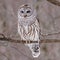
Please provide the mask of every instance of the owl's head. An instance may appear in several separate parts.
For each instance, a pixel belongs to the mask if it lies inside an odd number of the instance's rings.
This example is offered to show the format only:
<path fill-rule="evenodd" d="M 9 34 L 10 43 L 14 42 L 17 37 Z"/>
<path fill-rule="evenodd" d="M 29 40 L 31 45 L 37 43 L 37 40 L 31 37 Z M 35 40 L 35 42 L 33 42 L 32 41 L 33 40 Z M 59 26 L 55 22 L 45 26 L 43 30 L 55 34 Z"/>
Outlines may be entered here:
<path fill-rule="evenodd" d="M 20 6 L 19 10 L 18 10 L 20 17 L 24 17 L 25 18 L 29 17 L 35 13 L 33 8 L 27 4 Z"/>

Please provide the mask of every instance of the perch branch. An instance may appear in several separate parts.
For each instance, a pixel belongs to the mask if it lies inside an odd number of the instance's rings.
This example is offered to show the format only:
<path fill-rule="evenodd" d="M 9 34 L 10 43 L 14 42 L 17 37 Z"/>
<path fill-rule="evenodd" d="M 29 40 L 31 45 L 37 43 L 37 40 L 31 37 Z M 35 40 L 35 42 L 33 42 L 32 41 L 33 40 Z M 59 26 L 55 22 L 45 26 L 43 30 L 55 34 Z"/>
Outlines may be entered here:
<path fill-rule="evenodd" d="M 21 43 L 25 44 L 28 43 L 26 44 L 33 43 L 38 43 L 38 41 L 26 40 L 27 41 L 23 40 L 18 40 L 11 38 L 5 37 L 4 34 L 0 34 L 0 41 L 6 41 L 14 43 Z M 54 39 L 43 39 L 45 40 L 40 40 L 39 43 L 58 43 L 56 42 L 60 43 L 60 40 Z"/>

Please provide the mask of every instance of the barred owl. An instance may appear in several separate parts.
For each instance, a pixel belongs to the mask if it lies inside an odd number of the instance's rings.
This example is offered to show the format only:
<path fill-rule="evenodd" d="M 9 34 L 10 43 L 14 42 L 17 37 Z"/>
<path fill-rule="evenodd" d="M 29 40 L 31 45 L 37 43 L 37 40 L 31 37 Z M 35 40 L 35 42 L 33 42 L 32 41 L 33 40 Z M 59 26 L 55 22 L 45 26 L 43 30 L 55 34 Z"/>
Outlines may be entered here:
<path fill-rule="evenodd" d="M 34 8 L 33 9 L 31 5 L 30 7 L 27 3 L 26 5 L 22 5 L 18 10 L 18 32 L 21 38 L 21 40 L 29 40 L 38 41 L 38 43 L 24 44 L 27 46 L 28 46 L 32 53 L 32 55 L 34 58 L 39 56 L 40 55 L 40 51 L 39 40 L 40 40 L 39 37 L 39 23 L 37 19 L 36 18 L 36 11 Z"/>

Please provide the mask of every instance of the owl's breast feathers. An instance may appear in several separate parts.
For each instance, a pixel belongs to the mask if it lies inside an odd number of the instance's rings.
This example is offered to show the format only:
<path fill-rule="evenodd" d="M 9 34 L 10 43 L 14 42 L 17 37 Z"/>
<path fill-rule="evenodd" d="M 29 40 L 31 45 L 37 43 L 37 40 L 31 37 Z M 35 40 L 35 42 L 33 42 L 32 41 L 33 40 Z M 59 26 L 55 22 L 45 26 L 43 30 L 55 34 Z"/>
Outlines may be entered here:
<path fill-rule="evenodd" d="M 29 26 L 20 26 L 18 22 L 18 33 L 19 33 L 22 40 L 39 40 L 39 24 L 37 20 L 31 25 Z"/>

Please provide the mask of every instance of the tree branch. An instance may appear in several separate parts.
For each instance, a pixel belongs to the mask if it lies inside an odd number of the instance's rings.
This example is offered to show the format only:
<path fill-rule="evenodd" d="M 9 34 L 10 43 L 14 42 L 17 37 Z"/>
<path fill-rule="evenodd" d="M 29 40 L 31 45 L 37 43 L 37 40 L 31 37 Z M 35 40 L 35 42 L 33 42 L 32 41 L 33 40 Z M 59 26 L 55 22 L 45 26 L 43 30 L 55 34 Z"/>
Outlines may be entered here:
<path fill-rule="evenodd" d="M 21 43 L 25 44 L 34 43 L 38 43 L 38 41 L 26 40 L 18 40 L 11 38 L 5 37 L 4 34 L 0 34 L 0 41 L 6 41 L 14 43 Z M 60 43 L 60 40 L 54 39 L 43 39 L 45 40 L 40 40 L 39 43 L 58 43 L 56 42 Z"/>

